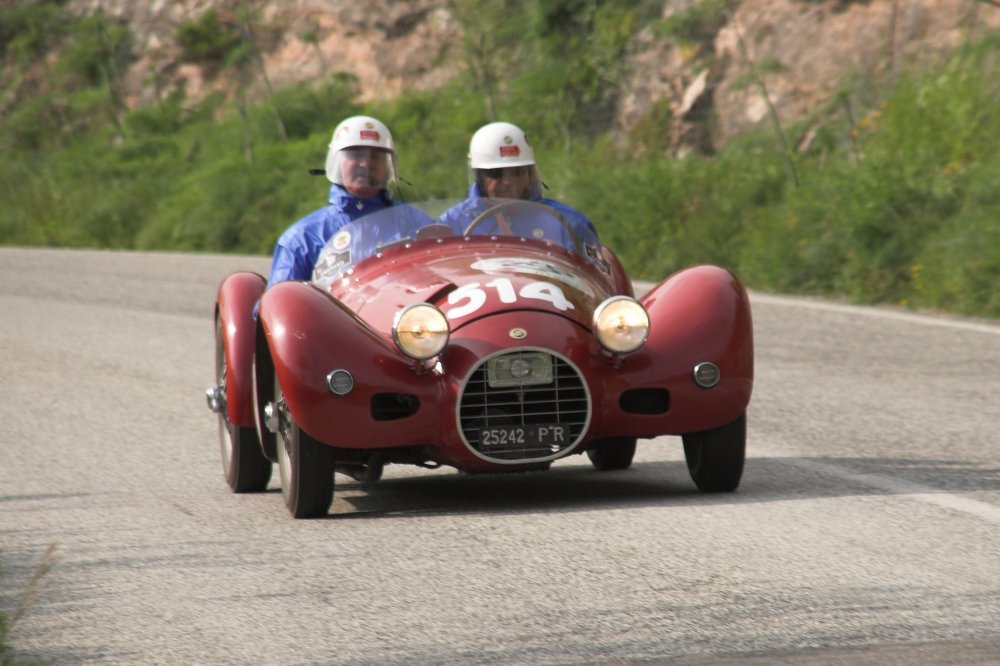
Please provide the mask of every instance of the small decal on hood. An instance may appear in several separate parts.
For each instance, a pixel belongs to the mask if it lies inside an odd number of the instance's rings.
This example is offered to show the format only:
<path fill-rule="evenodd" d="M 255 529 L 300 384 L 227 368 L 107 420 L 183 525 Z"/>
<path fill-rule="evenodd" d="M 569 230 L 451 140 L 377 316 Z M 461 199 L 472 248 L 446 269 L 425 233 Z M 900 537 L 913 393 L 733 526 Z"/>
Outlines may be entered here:
<path fill-rule="evenodd" d="M 594 294 L 589 284 L 581 279 L 574 273 L 566 270 L 555 264 L 538 259 L 527 259 L 519 257 L 495 257 L 481 259 L 471 264 L 471 268 L 490 274 L 497 274 L 512 273 L 547 277 L 567 285 L 585 294 L 593 296 Z"/>
<path fill-rule="evenodd" d="M 323 283 L 325 287 L 343 268 L 351 263 L 351 254 L 350 250 L 337 253 L 327 253 L 314 268 L 313 275 L 313 281 Z"/>
<path fill-rule="evenodd" d="M 339 251 L 345 249 L 350 244 L 351 238 L 350 231 L 342 230 L 336 233 L 333 238 L 332 243 L 334 249 Z"/>
<path fill-rule="evenodd" d="M 588 258 L 604 273 L 610 275 L 610 265 L 602 256 L 598 247 L 596 245 L 585 245 L 585 250 Z"/>

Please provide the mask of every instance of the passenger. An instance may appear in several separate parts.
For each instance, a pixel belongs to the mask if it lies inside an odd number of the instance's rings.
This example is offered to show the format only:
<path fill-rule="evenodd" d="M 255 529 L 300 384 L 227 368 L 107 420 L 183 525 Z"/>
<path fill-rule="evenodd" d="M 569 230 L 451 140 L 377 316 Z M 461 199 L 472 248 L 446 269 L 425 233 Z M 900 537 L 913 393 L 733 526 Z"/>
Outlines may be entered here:
<path fill-rule="evenodd" d="M 471 184 L 467 199 L 449 209 L 441 216 L 440 221 L 450 226 L 458 236 L 469 230 L 469 225 L 482 213 L 497 203 L 496 199 L 517 199 L 534 202 L 550 207 L 569 223 L 578 238 L 597 240 L 597 233 L 592 223 L 580 212 L 556 200 L 542 197 L 542 182 L 538 173 L 533 149 L 522 129 L 508 122 L 494 122 L 481 127 L 473 136 L 470 142 L 468 158 Z M 509 218 L 518 215 L 513 206 L 509 213 L 503 213 Z M 496 231 L 510 232 L 499 228 L 499 222 L 492 228 Z"/>
<path fill-rule="evenodd" d="M 267 287 L 286 280 L 310 280 L 314 266 L 322 249 L 338 229 L 359 218 L 394 205 L 393 195 L 398 189 L 396 170 L 396 157 L 392 135 L 386 125 L 374 118 L 366 116 L 354 116 L 344 120 L 334 130 L 327 154 L 325 174 L 331 183 L 328 205 L 313 212 L 291 225 L 278 239 L 274 252 Z"/>

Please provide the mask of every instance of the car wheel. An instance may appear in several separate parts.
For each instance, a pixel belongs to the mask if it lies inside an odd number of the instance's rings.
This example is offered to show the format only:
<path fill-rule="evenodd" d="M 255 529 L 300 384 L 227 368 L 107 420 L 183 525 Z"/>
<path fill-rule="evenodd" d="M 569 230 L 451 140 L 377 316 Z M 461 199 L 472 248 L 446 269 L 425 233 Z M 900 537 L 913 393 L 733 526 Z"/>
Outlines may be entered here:
<path fill-rule="evenodd" d="M 744 467 L 746 448 L 746 416 L 744 412 L 734 421 L 714 429 L 683 435 L 682 439 L 687 466 L 690 474 L 698 489 L 703 492 L 727 492 L 735 490 L 739 485 Z"/>
<path fill-rule="evenodd" d="M 238 426 L 229 421 L 227 409 L 223 406 L 218 412 L 220 449 L 224 476 L 231 490 L 236 493 L 260 492 L 266 489 L 272 473 L 272 464 L 263 454 L 260 449 L 255 428 Z M 226 396 L 227 366 L 225 359 L 224 340 L 221 325 L 221 319 L 216 318 L 216 385 L 221 396 Z"/>
<path fill-rule="evenodd" d="M 595 468 L 602 471 L 619 470 L 626 469 L 631 466 L 636 449 L 637 439 L 624 437 L 622 438 L 610 438 L 601 440 L 594 446 L 587 450 L 588 457 Z"/>
<path fill-rule="evenodd" d="M 294 518 L 308 518 L 326 516 L 333 498 L 334 472 L 332 449 L 313 439 L 298 426 L 286 404 L 279 381 L 275 376 L 274 387 L 275 399 L 273 404 L 277 422 L 277 453 L 282 492 L 286 505 Z"/>

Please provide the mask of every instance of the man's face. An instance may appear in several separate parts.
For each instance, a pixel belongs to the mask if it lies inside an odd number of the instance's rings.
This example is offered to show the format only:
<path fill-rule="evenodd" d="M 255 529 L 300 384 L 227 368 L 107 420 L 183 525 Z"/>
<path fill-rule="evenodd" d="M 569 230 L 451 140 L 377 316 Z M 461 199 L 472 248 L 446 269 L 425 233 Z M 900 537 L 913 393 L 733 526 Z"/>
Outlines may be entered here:
<path fill-rule="evenodd" d="M 388 166 L 389 154 L 386 150 L 363 147 L 350 147 L 342 150 L 341 175 L 343 187 L 351 194 L 360 199 L 365 199 L 373 197 L 385 186 L 389 170 Z"/>
<path fill-rule="evenodd" d="M 487 196 L 493 198 L 530 199 L 531 166 L 520 166 L 518 167 L 510 167 L 478 170 L 481 177 L 481 186 Z"/>

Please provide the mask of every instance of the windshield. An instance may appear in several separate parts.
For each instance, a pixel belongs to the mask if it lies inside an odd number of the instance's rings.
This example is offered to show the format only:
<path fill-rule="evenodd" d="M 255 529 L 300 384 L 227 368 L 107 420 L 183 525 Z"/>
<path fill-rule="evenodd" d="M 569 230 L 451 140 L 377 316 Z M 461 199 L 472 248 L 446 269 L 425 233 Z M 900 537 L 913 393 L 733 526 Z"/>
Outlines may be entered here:
<path fill-rule="evenodd" d="M 520 238 L 551 242 L 576 253 L 596 266 L 602 263 L 599 241 L 591 223 L 579 213 L 568 208 L 535 201 L 476 198 L 460 201 L 435 201 L 416 204 L 399 204 L 362 217 L 340 228 L 329 240 L 320 255 L 313 272 L 313 281 L 326 286 L 363 260 L 397 244 L 433 238 L 471 236 L 491 236 Z"/>

